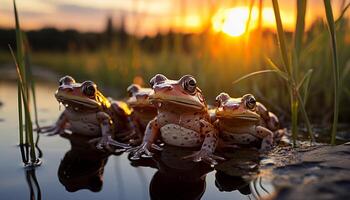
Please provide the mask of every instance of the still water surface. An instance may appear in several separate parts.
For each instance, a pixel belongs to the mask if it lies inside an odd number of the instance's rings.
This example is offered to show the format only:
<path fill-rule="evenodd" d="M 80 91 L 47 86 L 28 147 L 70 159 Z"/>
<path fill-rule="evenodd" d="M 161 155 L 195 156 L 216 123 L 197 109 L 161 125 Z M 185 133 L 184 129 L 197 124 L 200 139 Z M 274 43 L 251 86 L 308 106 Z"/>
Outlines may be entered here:
<path fill-rule="evenodd" d="M 204 166 L 178 162 L 169 156 L 175 154 L 180 155 L 184 152 L 173 153 L 170 149 L 162 153 L 159 159 L 151 161 L 136 163 L 131 163 L 126 154 L 106 156 L 99 154 L 85 146 L 78 140 L 71 141 L 66 138 L 58 136 L 41 136 L 39 146 L 43 153 L 43 165 L 32 171 L 28 171 L 23 168 L 19 149 L 16 145 L 18 141 L 17 96 L 17 87 L 15 82 L 8 82 L 0 81 L 0 100 L 3 104 L 0 108 L 0 156 L 1 160 L 0 169 L 0 199 L 30 199 L 31 195 L 38 195 L 38 191 L 33 184 L 34 192 L 32 194 L 28 182 L 32 184 L 35 176 L 39 186 L 41 198 L 50 200 L 61 199 L 152 199 L 161 199 L 168 197 L 167 199 L 177 199 L 181 196 L 187 199 L 255 199 L 259 196 L 267 193 L 263 190 L 273 191 L 272 187 L 267 183 L 263 189 L 254 186 L 254 182 L 245 182 L 239 177 L 230 177 L 222 173 Z M 39 113 L 39 125 L 49 125 L 55 122 L 60 113 L 58 104 L 53 96 L 57 86 L 49 83 L 38 83 L 36 88 Z"/>

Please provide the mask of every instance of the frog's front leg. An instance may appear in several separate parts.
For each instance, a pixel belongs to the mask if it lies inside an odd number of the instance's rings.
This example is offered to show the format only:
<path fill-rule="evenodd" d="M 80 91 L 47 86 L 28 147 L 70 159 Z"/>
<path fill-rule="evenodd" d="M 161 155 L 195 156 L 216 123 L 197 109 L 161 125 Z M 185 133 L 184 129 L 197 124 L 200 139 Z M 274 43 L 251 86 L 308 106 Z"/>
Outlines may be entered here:
<path fill-rule="evenodd" d="M 39 131 L 39 133 L 46 133 L 50 136 L 59 134 L 63 133 L 65 127 L 68 121 L 66 114 L 66 111 L 63 111 L 60 116 L 54 125 L 48 126 L 43 127 L 35 129 Z"/>
<path fill-rule="evenodd" d="M 218 132 L 217 130 L 213 125 L 208 122 L 204 120 L 200 120 L 201 132 L 205 134 L 205 138 L 201 148 L 200 150 L 188 156 L 184 157 L 185 159 L 190 158 L 194 160 L 192 161 L 198 162 L 203 161 L 211 165 L 215 165 L 218 164 L 217 160 L 225 160 L 222 157 L 214 155 L 213 152 L 215 151 L 218 141 Z"/>
<path fill-rule="evenodd" d="M 105 148 L 110 151 L 112 151 L 111 145 L 118 147 L 124 148 L 125 149 L 130 148 L 130 146 L 126 144 L 115 141 L 117 140 L 112 139 L 112 130 L 113 132 L 112 126 L 113 122 L 108 114 L 104 112 L 98 112 L 97 115 L 97 120 L 99 121 L 101 130 L 101 134 L 102 134 L 101 138 L 97 138 L 98 142 L 96 146 L 98 149 L 102 149 Z M 97 140 L 93 138 L 92 142 Z"/>
<path fill-rule="evenodd" d="M 262 139 L 261 148 L 260 147 L 260 152 L 265 152 L 271 150 L 273 146 L 273 143 L 274 133 L 268 129 L 262 126 L 256 126 L 255 130 L 256 128 L 255 136 L 261 139 Z"/>
<path fill-rule="evenodd" d="M 132 157 L 129 159 L 133 160 L 137 160 L 141 158 L 142 157 L 152 157 L 153 153 L 151 152 L 151 148 L 158 150 L 162 150 L 162 148 L 156 145 L 155 142 L 158 137 L 159 137 L 160 129 L 157 119 L 158 118 L 154 118 L 154 119 L 150 121 L 146 127 L 145 134 L 143 138 L 143 141 L 141 145 L 132 149 Z"/>
<path fill-rule="evenodd" d="M 258 102 L 257 103 L 256 108 L 256 112 L 261 116 L 267 128 L 271 130 L 271 131 L 275 131 L 278 130 L 279 126 L 279 121 L 277 116 L 273 113 L 268 111 L 266 107 L 262 104 Z"/>

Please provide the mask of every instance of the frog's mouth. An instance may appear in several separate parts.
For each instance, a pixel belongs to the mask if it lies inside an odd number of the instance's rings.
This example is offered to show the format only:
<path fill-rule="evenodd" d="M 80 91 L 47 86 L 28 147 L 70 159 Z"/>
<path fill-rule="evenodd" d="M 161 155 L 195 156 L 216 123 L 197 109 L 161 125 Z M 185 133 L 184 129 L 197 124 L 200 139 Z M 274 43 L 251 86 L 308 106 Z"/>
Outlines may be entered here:
<path fill-rule="evenodd" d="M 150 95 L 149 100 L 154 103 L 168 103 L 182 107 L 191 108 L 197 110 L 201 110 L 205 107 L 202 104 L 196 101 L 192 101 L 187 99 L 184 99 L 180 97 L 174 96 L 154 93 L 155 94 Z"/>
<path fill-rule="evenodd" d="M 75 96 L 69 95 L 62 93 L 57 92 L 55 96 L 58 102 L 59 102 L 66 106 L 79 107 L 84 107 L 92 109 L 100 108 L 101 104 L 94 100 L 86 97 Z"/>
<path fill-rule="evenodd" d="M 246 112 L 239 112 L 241 113 L 226 111 L 222 110 L 218 110 L 216 114 L 217 118 L 234 120 L 241 121 L 259 121 L 260 117 L 258 114 L 252 111 L 247 110 Z"/>

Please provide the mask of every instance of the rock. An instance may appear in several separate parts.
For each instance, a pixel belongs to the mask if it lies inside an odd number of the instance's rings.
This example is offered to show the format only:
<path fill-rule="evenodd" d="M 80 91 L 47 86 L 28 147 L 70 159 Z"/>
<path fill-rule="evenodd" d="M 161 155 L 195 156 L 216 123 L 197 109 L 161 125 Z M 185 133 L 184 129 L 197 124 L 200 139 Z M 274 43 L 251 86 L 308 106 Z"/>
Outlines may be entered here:
<path fill-rule="evenodd" d="M 346 144 L 335 146 L 322 145 L 306 150 L 299 149 L 296 153 L 298 159 L 297 163 L 287 164 L 284 166 L 278 166 L 272 170 L 272 184 L 276 187 L 277 191 L 273 199 L 291 200 L 300 199 L 350 199 L 350 143 L 344 143 Z"/>

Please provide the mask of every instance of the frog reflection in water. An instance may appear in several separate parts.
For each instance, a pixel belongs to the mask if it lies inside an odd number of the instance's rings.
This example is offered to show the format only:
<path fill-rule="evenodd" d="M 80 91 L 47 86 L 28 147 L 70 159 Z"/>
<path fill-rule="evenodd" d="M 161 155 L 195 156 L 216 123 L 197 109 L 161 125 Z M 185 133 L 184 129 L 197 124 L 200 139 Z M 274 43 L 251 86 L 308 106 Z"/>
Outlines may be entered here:
<path fill-rule="evenodd" d="M 130 111 L 125 103 L 121 102 L 108 100 L 97 88 L 96 84 L 91 81 L 86 81 L 82 83 L 76 83 L 72 77 L 68 76 L 65 76 L 59 80 L 59 86 L 55 94 L 55 96 L 58 102 L 66 107 L 55 124 L 51 126 L 41 128 L 41 132 L 51 135 L 59 134 L 63 133 L 65 128 L 69 128 L 74 133 L 95 137 L 91 142 L 97 142 L 96 148 L 103 149 L 112 150 L 111 145 L 128 149 L 129 145 L 117 141 L 112 138 L 117 138 L 122 140 L 130 134 L 130 129 L 128 116 Z"/>
<path fill-rule="evenodd" d="M 246 195 L 250 195 L 251 193 L 251 191 L 249 185 L 250 181 L 249 179 L 247 180 L 239 176 L 230 176 L 221 171 L 216 171 L 215 176 L 215 184 L 218 189 L 222 192 L 223 191 L 230 192 L 238 190 L 241 194 Z"/>
<path fill-rule="evenodd" d="M 218 133 L 215 128 L 210 122 L 207 106 L 201 91 L 197 86 L 196 80 L 191 75 L 186 75 L 178 80 L 169 80 L 164 75 L 158 74 L 151 79 L 150 83 L 154 91 L 149 97 L 151 101 L 156 105 L 158 112 L 157 116 L 149 122 L 146 128 L 142 144 L 133 151 L 133 155 L 131 159 L 139 159 L 141 156 L 146 157 L 152 157 L 151 147 L 160 151 L 160 147 L 155 144 L 156 140 L 161 139 L 165 144 L 183 147 L 202 147 L 199 151 L 185 158 L 192 158 L 195 162 L 204 161 L 211 164 L 217 164 L 217 160 L 222 160 L 222 158 L 213 154 L 217 144 L 217 135 Z"/>
<path fill-rule="evenodd" d="M 214 124 L 220 130 L 220 145 L 222 141 L 223 145 L 242 144 L 250 144 L 256 142 L 261 142 L 261 146 L 260 151 L 264 152 L 271 149 L 274 143 L 280 140 L 284 133 L 284 131 L 279 129 L 279 122 L 277 117 L 266 109 L 265 106 L 255 100 L 254 96 L 250 94 L 246 94 L 241 98 L 231 98 L 227 93 L 222 93 L 215 98 L 218 104 L 215 114 L 216 120 Z"/>
<path fill-rule="evenodd" d="M 157 110 L 155 106 L 150 102 L 149 97 L 149 95 L 154 91 L 150 88 L 142 88 L 140 85 L 136 84 L 131 84 L 127 89 L 127 90 L 129 97 L 127 101 L 128 106 L 133 109 L 132 110 L 131 119 L 134 126 L 136 130 L 134 131 L 137 133 L 138 137 L 134 139 L 132 143 L 134 144 L 138 144 L 142 142 L 143 134 L 147 125 L 151 119 L 152 120 L 157 114 Z"/>
<path fill-rule="evenodd" d="M 89 145 L 89 137 L 75 134 L 70 135 L 68 134 L 62 134 L 61 136 L 69 140 L 71 144 L 71 149 L 66 153 L 64 157 L 61 161 L 58 170 L 58 177 L 60 182 L 65 186 L 66 190 L 70 192 L 74 192 L 83 189 L 89 189 L 90 191 L 97 192 L 102 189 L 104 168 L 108 160 L 109 154 L 99 151 Z"/>
<path fill-rule="evenodd" d="M 201 199 L 206 189 L 206 175 L 213 170 L 213 168 L 204 163 L 199 162 L 199 163 L 192 162 L 191 160 L 183 159 L 183 157 L 191 153 L 191 149 L 184 148 L 166 145 L 163 150 L 158 154 L 154 155 L 152 159 L 136 160 L 131 160 L 131 165 L 137 167 L 151 167 L 157 169 L 157 171 L 153 176 L 149 185 L 150 199 L 166 199 L 170 200 L 174 199 L 178 200 L 183 199 Z"/>

